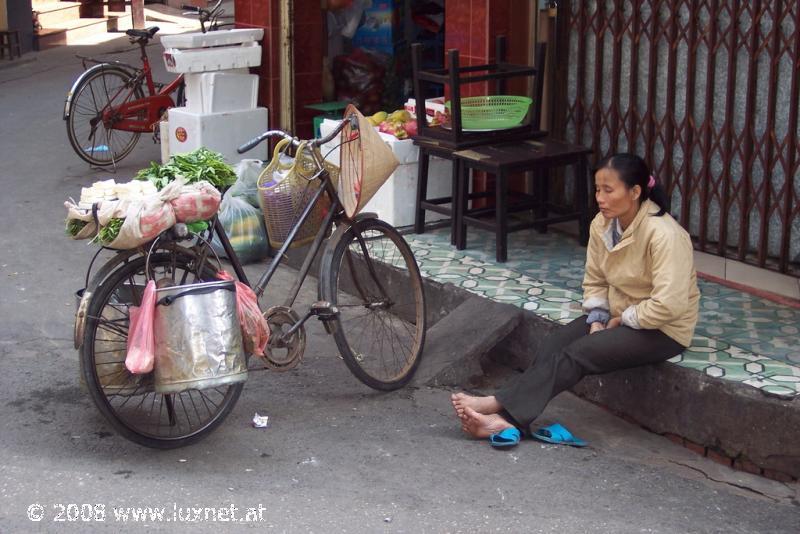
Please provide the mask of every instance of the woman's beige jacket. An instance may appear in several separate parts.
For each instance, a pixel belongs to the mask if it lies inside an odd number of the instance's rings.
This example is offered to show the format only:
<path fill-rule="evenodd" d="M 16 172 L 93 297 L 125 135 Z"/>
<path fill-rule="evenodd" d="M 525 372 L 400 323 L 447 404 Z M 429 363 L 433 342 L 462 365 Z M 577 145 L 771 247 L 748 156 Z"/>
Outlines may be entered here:
<path fill-rule="evenodd" d="M 607 309 L 613 317 L 621 317 L 622 324 L 637 329 L 658 329 L 685 347 L 690 345 L 698 315 L 699 293 L 693 261 L 693 247 L 688 233 L 667 213 L 660 217 L 650 215 L 658 212 L 658 206 L 648 199 L 641 206 L 633 222 L 624 231 L 616 246 L 612 246 L 612 224 L 616 224 L 616 220 L 606 220 L 600 212 L 591 223 L 584 282 L 583 307 L 587 312 L 595 308 Z"/>

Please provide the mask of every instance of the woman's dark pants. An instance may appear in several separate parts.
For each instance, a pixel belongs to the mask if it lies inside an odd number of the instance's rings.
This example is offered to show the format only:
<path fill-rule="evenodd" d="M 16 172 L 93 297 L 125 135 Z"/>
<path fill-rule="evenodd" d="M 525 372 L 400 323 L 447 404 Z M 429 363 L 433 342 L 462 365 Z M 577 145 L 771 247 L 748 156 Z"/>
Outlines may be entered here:
<path fill-rule="evenodd" d="M 585 315 L 556 330 L 543 340 L 530 367 L 508 386 L 495 393 L 496 398 L 515 424 L 527 432 L 532 432 L 531 424 L 541 413 L 549 401 L 559 393 L 577 384 L 582 377 L 662 362 L 682 352 L 684 347 L 659 330 L 634 329 L 622 326 L 590 334 Z"/>

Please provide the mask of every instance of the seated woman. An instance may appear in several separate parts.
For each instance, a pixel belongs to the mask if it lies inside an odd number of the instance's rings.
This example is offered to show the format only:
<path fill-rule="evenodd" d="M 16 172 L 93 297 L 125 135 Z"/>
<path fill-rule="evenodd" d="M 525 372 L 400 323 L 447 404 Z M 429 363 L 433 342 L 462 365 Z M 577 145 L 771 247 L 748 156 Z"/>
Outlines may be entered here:
<path fill-rule="evenodd" d="M 514 426 L 526 434 L 532 433 L 531 425 L 553 397 L 576 384 L 583 376 L 604 373 L 664 361 L 680 353 L 690 344 L 697 319 L 699 296 L 693 264 L 693 247 L 689 235 L 666 211 L 667 204 L 663 188 L 657 183 L 640 157 L 630 154 L 615 154 L 604 159 L 595 170 L 595 195 L 600 211 L 591 224 L 584 279 L 583 309 L 587 314 L 558 329 L 543 340 L 530 367 L 511 384 L 488 397 L 474 397 L 462 393 L 454 394 L 451 399 L 465 433 L 478 438 L 489 437 Z"/>

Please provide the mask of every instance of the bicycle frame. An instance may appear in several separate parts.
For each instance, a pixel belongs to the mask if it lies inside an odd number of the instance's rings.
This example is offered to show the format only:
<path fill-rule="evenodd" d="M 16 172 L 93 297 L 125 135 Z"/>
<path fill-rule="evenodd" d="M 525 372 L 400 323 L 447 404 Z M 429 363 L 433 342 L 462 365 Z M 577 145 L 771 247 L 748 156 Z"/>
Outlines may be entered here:
<path fill-rule="evenodd" d="M 330 207 L 311 245 L 284 305 L 288 307 L 292 306 L 318 252 L 334 221 L 347 221 L 329 175 L 327 171 L 323 169 L 318 178 L 322 181 L 322 185 L 315 193 L 293 226 L 282 246 L 275 254 L 270 264 L 258 280 L 255 285 L 251 285 L 219 219 L 215 219 L 213 230 L 217 236 L 239 280 L 253 288 L 257 296 L 261 297 L 285 254 L 290 247 L 301 228 L 313 211 L 323 194 L 327 194 L 330 200 Z"/>
<path fill-rule="evenodd" d="M 103 111 L 103 121 L 106 126 L 118 130 L 145 133 L 153 131 L 153 125 L 157 123 L 165 111 L 176 105 L 170 95 L 176 90 L 183 81 L 183 75 L 179 75 L 169 84 L 157 92 L 153 81 L 151 68 L 144 43 L 140 42 L 142 67 L 137 73 L 134 84 L 128 90 L 132 92 L 141 79 L 144 78 L 147 88 L 148 96 L 121 104 Z M 145 119 L 139 118 L 143 110 L 147 113 Z"/>

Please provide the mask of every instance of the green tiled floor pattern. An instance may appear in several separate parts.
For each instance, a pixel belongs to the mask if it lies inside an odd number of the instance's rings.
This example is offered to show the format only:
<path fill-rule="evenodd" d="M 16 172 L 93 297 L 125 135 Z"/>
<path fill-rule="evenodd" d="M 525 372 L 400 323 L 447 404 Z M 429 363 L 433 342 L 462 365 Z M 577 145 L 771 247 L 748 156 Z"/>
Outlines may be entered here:
<path fill-rule="evenodd" d="M 449 244 L 449 229 L 445 228 L 420 235 L 409 234 L 406 238 L 414 251 L 423 276 L 445 283 L 450 283 L 482 296 L 515 305 L 564 324 L 581 315 L 581 288 L 585 251 L 575 239 L 559 233 L 539 234 L 532 230 L 509 234 L 508 257 L 517 258 L 501 265 L 494 261 L 494 234 L 470 228 L 468 250 L 458 251 Z M 792 398 L 800 395 L 800 356 L 800 347 L 796 341 L 800 330 L 800 310 L 784 306 L 724 286 L 700 280 L 699 284 L 701 292 L 700 318 L 692 345 L 681 355 L 670 360 L 678 365 L 695 369 L 713 377 L 745 383 L 773 395 Z"/>

